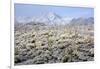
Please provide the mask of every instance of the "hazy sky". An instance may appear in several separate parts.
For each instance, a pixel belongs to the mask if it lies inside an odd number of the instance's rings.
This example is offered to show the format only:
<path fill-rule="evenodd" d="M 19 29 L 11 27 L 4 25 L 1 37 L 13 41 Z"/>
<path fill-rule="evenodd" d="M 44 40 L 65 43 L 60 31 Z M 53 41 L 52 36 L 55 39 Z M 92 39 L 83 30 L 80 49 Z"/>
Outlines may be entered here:
<path fill-rule="evenodd" d="M 27 4 L 15 4 L 15 8 L 14 6 L 15 10 L 15 17 L 23 16 L 28 17 L 38 16 L 46 14 L 50 12 L 56 13 L 57 14 L 63 17 L 66 17 L 64 16 L 69 17 L 93 17 L 94 15 L 94 9 L 92 8 L 88 8 L 74 7 L 60 6 L 46 6 L 48 5 L 44 6 L 46 5 L 41 5 Z"/>

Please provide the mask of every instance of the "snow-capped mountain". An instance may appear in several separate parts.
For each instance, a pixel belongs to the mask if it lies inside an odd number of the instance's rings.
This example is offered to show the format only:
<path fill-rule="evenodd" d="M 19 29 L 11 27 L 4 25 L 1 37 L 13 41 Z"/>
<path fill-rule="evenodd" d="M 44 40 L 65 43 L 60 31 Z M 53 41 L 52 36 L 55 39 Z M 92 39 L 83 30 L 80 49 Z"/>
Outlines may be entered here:
<path fill-rule="evenodd" d="M 16 19 L 18 23 L 28 23 L 32 22 L 39 23 L 44 23 L 48 25 L 57 25 L 62 24 L 69 23 L 71 19 L 69 20 L 70 19 L 66 17 L 62 17 L 55 13 L 51 12 L 48 13 L 44 15 L 39 16 L 27 17 L 19 17 Z"/>
<path fill-rule="evenodd" d="M 52 26 L 59 25 L 65 25 L 69 23 L 72 25 L 77 24 L 75 25 L 79 25 L 83 24 L 81 25 L 93 24 L 94 22 L 94 18 L 93 17 L 85 18 L 80 17 L 78 18 L 72 18 L 65 16 L 67 17 L 62 17 L 59 15 L 55 13 L 51 12 L 44 14 L 40 16 L 26 17 L 18 17 L 16 20 L 15 18 L 16 22 L 21 23 L 25 23 L 23 24 L 29 23 L 41 24 L 39 23 L 47 25 L 54 25 Z M 30 24 L 32 25 L 34 24 Z"/>

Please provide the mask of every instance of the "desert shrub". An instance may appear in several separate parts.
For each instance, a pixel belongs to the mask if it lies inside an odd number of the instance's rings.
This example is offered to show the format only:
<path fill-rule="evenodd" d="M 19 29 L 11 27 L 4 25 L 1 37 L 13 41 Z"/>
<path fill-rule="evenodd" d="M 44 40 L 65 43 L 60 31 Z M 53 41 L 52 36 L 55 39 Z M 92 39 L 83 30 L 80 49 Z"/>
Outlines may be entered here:
<path fill-rule="evenodd" d="M 45 44 L 46 43 L 42 43 L 41 46 L 44 46 Z"/>
<path fill-rule="evenodd" d="M 62 58 L 62 62 L 65 62 L 63 63 L 70 61 L 71 57 L 70 55 L 66 55 Z"/>
<path fill-rule="evenodd" d="M 33 32 L 31 35 L 32 39 L 34 36 L 35 38 L 36 32 Z"/>
<path fill-rule="evenodd" d="M 15 55 L 15 56 L 14 60 L 15 58 L 14 62 L 17 63 L 21 63 L 21 61 L 19 55 Z"/>
<path fill-rule="evenodd" d="M 15 52 L 14 50 L 15 55 L 18 55 L 19 54 L 19 50 L 18 47 L 15 47 Z"/>
<path fill-rule="evenodd" d="M 27 49 L 32 49 L 36 47 L 37 46 L 33 43 L 28 43 L 26 46 Z"/>
<path fill-rule="evenodd" d="M 43 52 L 43 50 L 40 50 L 36 51 L 36 54 L 39 55 Z"/>
<path fill-rule="evenodd" d="M 48 46 L 51 47 L 54 41 L 54 37 L 52 37 L 49 35 L 47 36 Z"/>
<path fill-rule="evenodd" d="M 35 43 L 35 39 L 34 41 L 33 39 L 31 43 Z"/>
<path fill-rule="evenodd" d="M 27 60 L 29 58 L 27 56 L 23 55 L 15 55 L 15 59 L 14 62 L 16 63 L 20 63 Z"/>

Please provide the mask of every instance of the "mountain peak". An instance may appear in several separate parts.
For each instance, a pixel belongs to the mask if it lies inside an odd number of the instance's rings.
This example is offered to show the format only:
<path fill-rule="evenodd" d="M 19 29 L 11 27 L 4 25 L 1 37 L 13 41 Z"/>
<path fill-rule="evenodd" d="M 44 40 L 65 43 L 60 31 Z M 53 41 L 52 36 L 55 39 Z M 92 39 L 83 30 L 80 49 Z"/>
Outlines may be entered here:
<path fill-rule="evenodd" d="M 57 14 L 53 12 L 49 12 L 47 15 L 48 20 L 52 21 L 56 19 L 61 19 L 61 17 Z"/>

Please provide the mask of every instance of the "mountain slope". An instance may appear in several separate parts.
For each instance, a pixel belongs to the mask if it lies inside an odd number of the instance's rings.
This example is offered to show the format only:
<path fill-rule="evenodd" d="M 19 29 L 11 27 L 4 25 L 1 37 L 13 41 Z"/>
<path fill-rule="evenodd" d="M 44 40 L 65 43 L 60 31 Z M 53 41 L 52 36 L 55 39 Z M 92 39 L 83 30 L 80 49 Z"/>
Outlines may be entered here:
<path fill-rule="evenodd" d="M 90 25 L 94 24 L 94 18 L 92 17 L 88 17 L 90 18 L 76 18 L 75 20 L 75 18 L 70 21 L 70 24 L 73 25 Z"/>

